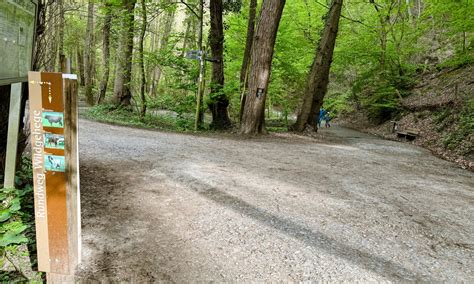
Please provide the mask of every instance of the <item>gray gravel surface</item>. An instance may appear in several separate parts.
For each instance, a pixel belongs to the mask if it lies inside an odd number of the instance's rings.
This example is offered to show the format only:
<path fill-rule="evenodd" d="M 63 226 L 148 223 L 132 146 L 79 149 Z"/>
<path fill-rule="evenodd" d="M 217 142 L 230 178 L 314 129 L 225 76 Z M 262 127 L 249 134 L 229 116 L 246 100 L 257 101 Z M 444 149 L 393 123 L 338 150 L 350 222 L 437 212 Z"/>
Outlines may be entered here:
<path fill-rule="evenodd" d="M 316 139 L 283 134 L 247 139 L 225 135 L 198 136 L 134 129 L 80 120 L 80 147 L 83 241 L 83 262 L 77 274 L 77 280 L 152 282 L 156 281 L 175 282 L 324 281 L 396 282 L 405 281 L 434 281 L 473 282 L 474 218 L 474 174 L 433 156 L 426 150 L 407 144 L 384 140 L 339 127 L 321 130 Z"/>

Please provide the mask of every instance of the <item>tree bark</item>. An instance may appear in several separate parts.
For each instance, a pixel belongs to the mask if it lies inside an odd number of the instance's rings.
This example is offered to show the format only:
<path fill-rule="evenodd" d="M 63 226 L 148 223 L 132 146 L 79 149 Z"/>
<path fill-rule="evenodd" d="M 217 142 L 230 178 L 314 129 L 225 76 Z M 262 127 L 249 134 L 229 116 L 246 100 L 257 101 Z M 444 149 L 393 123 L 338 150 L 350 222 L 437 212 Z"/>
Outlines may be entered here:
<path fill-rule="evenodd" d="M 89 0 L 88 7 L 88 17 L 87 24 L 85 45 L 84 52 L 84 65 L 85 73 L 84 71 L 85 83 L 85 91 L 86 101 L 88 105 L 94 105 L 94 100 L 92 91 L 93 85 L 92 78 L 93 74 L 92 59 L 93 39 L 94 27 L 94 0 Z"/>
<path fill-rule="evenodd" d="M 136 0 L 122 0 L 122 5 L 125 9 L 122 19 L 122 28 L 117 56 L 117 60 L 116 73 L 114 85 L 114 96 L 116 105 L 121 105 L 127 107 L 131 105 L 131 100 L 132 96 L 130 84 L 131 82 L 131 74 L 132 64 L 133 48 L 134 26 L 134 12 Z"/>
<path fill-rule="evenodd" d="M 83 53 L 79 46 L 78 48 L 77 46 L 77 63 L 79 71 L 80 85 L 81 86 L 85 86 L 84 66 L 84 62 Z"/>
<path fill-rule="evenodd" d="M 240 77 L 240 84 L 242 92 L 239 119 L 242 120 L 244 109 L 246 97 L 246 93 L 245 89 L 247 88 L 248 83 L 247 79 L 250 60 L 250 55 L 253 41 L 255 26 L 255 22 L 257 6 L 257 0 L 250 0 L 248 26 L 247 30 L 246 45 L 243 58 Z"/>
<path fill-rule="evenodd" d="M 164 51 L 168 48 L 169 38 L 173 27 L 175 15 L 175 10 L 170 10 L 172 11 L 168 11 L 160 21 L 160 26 L 163 26 L 163 28 L 160 41 L 159 42 L 159 47 L 160 51 Z M 159 83 L 163 76 L 162 68 L 161 66 L 157 66 L 154 71 L 154 75 L 153 84 L 156 88 L 159 84 Z"/>
<path fill-rule="evenodd" d="M 249 91 L 245 103 L 244 111 L 241 124 L 241 134 L 257 134 L 266 132 L 264 124 L 264 115 L 265 101 L 268 89 L 269 82 L 274 49 L 278 28 L 285 3 L 285 0 L 263 0 L 262 7 L 252 45 L 251 60 L 251 70 L 249 76 Z"/>
<path fill-rule="evenodd" d="M 211 129 L 226 129 L 231 126 L 231 122 L 228 116 L 227 108 L 229 104 L 229 101 L 223 90 L 224 82 L 224 64 L 223 60 L 224 42 L 223 19 L 223 5 L 222 0 L 210 0 L 210 30 L 209 39 L 212 57 L 212 70 L 211 85 L 210 102 L 207 104 L 212 114 Z"/>
<path fill-rule="evenodd" d="M 101 82 L 100 81 L 98 100 L 97 98 L 97 103 L 100 104 L 102 103 L 105 97 L 107 89 L 109 77 L 110 69 L 110 65 L 109 61 L 110 57 L 110 35 L 112 16 L 112 8 L 110 4 L 106 3 L 104 8 L 106 9 L 105 14 L 103 30 L 103 59 L 104 71 Z"/>
<path fill-rule="evenodd" d="M 387 39 L 388 33 L 387 28 L 387 24 L 390 24 L 390 14 L 395 2 L 392 0 L 391 1 L 387 15 L 383 15 L 377 3 L 375 3 L 375 0 L 369 0 L 369 2 L 373 4 L 375 10 L 376 10 L 379 20 L 381 26 L 380 27 L 380 33 L 379 37 L 381 52 L 379 60 L 380 61 L 380 65 L 382 70 L 385 70 L 386 61 L 387 43 Z"/>
<path fill-rule="evenodd" d="M 141 118 L 145 117 L 147 105 L 146 104 L 146 98 L 145 94 L 146 84 L 146 79 L 144 59 L 144 40 L 146 32 L 147 22 L 146 0 L 141 0 L 141 9 L 142 23 L 140 32 L 139 51 L 139 59 L 141 75 L 140 86 L 140 94 L 142 105 L 140 114 Z"/>
<path fill-rule="evenodd" d="M 329 10 L 325 18 L 325 25 L 319 42 L 317 46 L 316 53 L 308 78 L 302 106 L 293 129 L 300 132 L 304 130 L 307 125 L 311 125 L 316 132 L 317 130 L 317 120 L 319 116 L 319 110 L 322 105 L 324 97 L 327 91 L 327 87 L 329 79 L 329 73 L 335 44 L 337 35 L 343 0 L 333 0 Z"/>
<path fill-rule="evenodd" d="M 64 72 L 63 68 L 63 64 L 65 60 L 64 49 L 64 23 L 65 25 L 64 16 L 64 0 L 57 0 L 58 7 L 59 11 L 59 16 L 58 37 L 58 45 L 59 43 L 58 50 L 58 68 L 59 72 Z"/>

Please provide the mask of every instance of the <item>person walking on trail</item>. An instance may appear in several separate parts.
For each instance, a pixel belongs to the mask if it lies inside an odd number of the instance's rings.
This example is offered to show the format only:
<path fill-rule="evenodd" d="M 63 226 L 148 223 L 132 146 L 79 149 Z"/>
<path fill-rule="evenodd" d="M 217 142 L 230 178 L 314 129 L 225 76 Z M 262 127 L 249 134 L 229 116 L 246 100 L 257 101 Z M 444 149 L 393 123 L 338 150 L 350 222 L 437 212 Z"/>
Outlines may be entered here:
<path fill-rule="evenodd" d="M 321 128 L 321 124 L 322 120 L 324 120 L 326 116 L 327 111 L 323 108 L 320 108 L 319 116 L 318 121 L 318 127 Z"/>
<path fill-rule="evenodd" d="M 331 118 L 330 116 L 330 112 L 326 112 L 325 117 L 325 126 L 326 128 L 331 127 L 330 122 Z"/>

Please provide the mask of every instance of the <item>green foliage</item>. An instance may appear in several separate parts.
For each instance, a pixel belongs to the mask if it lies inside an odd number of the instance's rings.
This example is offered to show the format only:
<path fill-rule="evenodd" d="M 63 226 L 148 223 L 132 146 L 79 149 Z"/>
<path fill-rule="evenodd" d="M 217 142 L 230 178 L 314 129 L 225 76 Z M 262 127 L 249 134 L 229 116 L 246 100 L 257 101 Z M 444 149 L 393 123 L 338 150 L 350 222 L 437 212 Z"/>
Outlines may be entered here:
<path fill-rule="evenodd" d="M 361 76 L 354 82 L 352 90 L 354 98 L 360 98 L 359 103 L 367 114 L 367 117 L 374 123 L 381 123 L 394 117 L 400 109 L 400 98 L 410 94 L 409 90 L 414 86 L 416 82 L 408 71 L 404 71 L 402 75 L 381 71 L 375 69 L 369 71 Z"/>
<path fill-rule="evenodd" d="M 1 188 L 0 193 L 0 263 L 4 263 L 7 251 L 15 257 L 24 257 L 24 255 L 19 255 L 17 248 L 19 244 L 29 244 L 33 249 L 35 246 L 34 223 L 34 205 L 32 181 L 32 168 L 30 158 L 23 157 L 20 170 L 18 171 L 15 179 L 17 188 L 13 189 Z M 5 275 L 1 275 L 1 280 L 13 281 L 18 280 Z M 30 251 L 29 254 L 34 255 L 36 251 Z M 33 264 L 36 261 L 32 258 L 31 260 Z"/>
<path fill-rule="evenodd" d="M 336 117 L 341 114 L 346 114 L 353 110 L 352 109 L 350 105 L 350 99 L 351 95 L 349 91 L 345 93 L 339 93 L 329 94 L 324 103 L 324 108 L 329 111 L 332 115 L 334 117 Z"/>
<path fill-rule="evenodd" d="M 461 154 L 466 154 L 474 152 L 473 146 L 474 142 L 474 99 L 471 98 L 465 105 L 462 109 L 460 113 L 454 113 L 447 109 L 438 116 L 437 120 L 442 122 L 446 124 L 451 123 L 458 122 L 458 125 L 455 130 L 446 134 L 443 140 L 443 144 L 450 150 L 455 150 Z"/>
<path fill-rule="evenodd" d="M 323 105 L 335 115 L 360 109 L 376 124 L 399 115 L 399 98 L 409 96 L 415 83 L 416 73 L 429 72 L 431 68 L 461 67 L 474 62 L 472 34 L 474 27 L 474 18 L 470 16 L 473 8 L 473 0 L 440 1 L 426 0 L 418 7 L 418 1 L 377 0 L 377 10 L 371 1 L 346 0 L 344 4 L 331 70 L 329 92 Z M 178 117 L 146 117 L 141 120 L 137 114 L 115 110 L 98 112 L 89 114 L 101 120 L 120 121 L 147 127 L 162 127 L 168 129 L 185 129 L 195 110 L 198 73 L 198 61 L 184 58 L 186 51 L 197 49 L 197 36 L 198 20 L 188 9 L 183 15 L 178 5 L 170 5 L 169 1 L 147 2 L 149 21 L 144 42 L 145 52 L 144 57 L 147 76 L 147 107 L 151 110 L 166 110 L 178 113 Z M 291 0 L 286 2 L 278 32 L 266 102 L 266 110 L 278 114 L 283 119 L 294 116 L 298 112 L 305 89 L 309 69 L 313 59 L 330 1 Z M 225 95 L 230 100 L 229 113 L 232 121 L 238 121 L 242 91 L 240 87 L 240 75 L 247 31 L 249 0 L 224 0 L 224 41 L 225 84 L 219 92 L 210 92 L 211 63 L 207 63 L 206 84 L 204 105 L 214 102 L 216 98 Z M 111 35 L 111 79 L 109 89 L 113 86 L 114 72 L 113 63 L 116 59 L 118 33 L 121 25 L 120 19 L 124 14 L 119 0 L 106 0 L 110 7 L 98 2 L 96 38 L 100 39 L 105 9 L 112 9 L 113 17 Z M 71 58 L 77 57 L 77 48 L 82 49 L 82 41 L 77 41 L 78 35 L 84 35 L 86 18 L 76 13 L 68 13 L 66 19 L 65 47 Z M 137 105 L 140 85 L 136 51 L 131 85 Z M 96 44 L 96 62 L 101 62 L 100 40 Z M 208 26 L 205 22 L 204 45 L 208 45 Z M 174 14 L 172 31 L 167 31 L 166 25 Z M 137 7 L 136 17 L 137 27 L 141 24 L 140 11 Z M 188 1 L 191 8 L 196 9 L 198 1 Z M 103 72 L 102 64 L 98 64 L 97 76 Z M 160 80 L 155 79 L 158 72 Z"/>
<path fill-rule="evenodd" d="M 103 122 L 129 126 L 145 128 L 152 128 L 175 131 L 190 131 L 194 129 L 194 122 L 192 114 L 178 114 L 174 116 L 171 114 L 149 114 L 154 110 L 150 110 L 142 119 L 138 113 L 128 109 L 111 105 L 100 105 L 89 108 L 85 114 L 85 117 Z"/>
<path fill-rule="evenodd" d="M 467 54 L 460 54 L 449 59 L 441 63 L 436 66 L 439 70 L 446 68 L 457 68 L 466 66 L 474 63 L 474 53 L 468 54 L 470 53 L 465 53 Z"/>

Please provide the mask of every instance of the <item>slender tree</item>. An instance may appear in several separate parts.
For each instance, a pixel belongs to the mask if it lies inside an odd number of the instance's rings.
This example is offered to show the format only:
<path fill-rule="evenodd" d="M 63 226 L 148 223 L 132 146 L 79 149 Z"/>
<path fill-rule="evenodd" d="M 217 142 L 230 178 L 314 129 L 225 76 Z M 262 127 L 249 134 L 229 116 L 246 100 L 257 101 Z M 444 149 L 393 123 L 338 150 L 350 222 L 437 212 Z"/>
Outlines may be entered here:
<path fill-rule="evenodd" d="M 102 37 L 102 63 L 104 67 L 104 71 L 102 77 L 99 87 L 99 93 L 97 99 L 98 104 L 102 103 L 105 97 L 107 89 L 109 79 L 110 67 L 109 58 L 110 60 L 110 34 L 112 18 L 112 8 L 109 2 L 105 2 L 105 13 L 103 30 Z"/>
<path fill-rule="evenodd" d="M 245 107 L 241 123 L 241 134 L 257 134 L 265 132 L 264 119 L 265 101 L 267 93 L 271 70 L 272 61 L 274 49 L 278 28 L 285 3 L 285 0 L 264 0 L 262 6 L 255 33 L 252 46 L 251 59 L 251 67 L 249 75 L 249 91 L 245 103 Z"/>
<path fill-rule="evenodd" d="M 316 49 L 316 54 L 307 80 L 303 102 L 301 109 L 298 115 L 297 120 L 294 126 L 294 130 L 300 132 L 304 130 L 307 125 L 313 126 L 314 130 L 317 131 L 317 121 L 319 114 L 319 110 L 322 105 L 324 97 L 327 91 L 327 87 L 329 79 L 329 72 L 332 60 L 339 24 L 343 0 L 332 0 L 330 8 L 325 18 L 325 25 L 321 35 L 321 37 Z"/>
<path fill-rule="evenodd" d="M 97 102 L 99 105 L 104 100 L 106 93 L 108 84 L 110 69 L 110 65 L 109 61 L 110 55 L 110 34 L 112 18 L 112 8 L 109 2 L 105 2 L 105 13 L 103 31 L 103 39 L 102 50 L 103 56 L 102 61 L 104 68 L 104 70 L 101 82 L 100 81 L 99 92 Z"/>
<path fill-rule="evenodd" d="M 84 56 L 83 51 L 80 46 L 77 46 L 76 48 L 77 62 L 79 74 L 79 79 L 80 86 L 85 86 L 84 63 Z"/>
<path fill-rule="evenodd" d="M 130 106 L 132 96 L 130 83 L 131 79 L 132 60 L 133 50 L 134 24 L 134 12 L 136 0 L 122 0 L 122 6 L 124 9 L 124 15 L 122 15 L 122 27 L 117 55 L 116 72 L 114 86 L 114 94 L 116 105 Z"/>
<path fill-rule="evenodd" d="M 93 84 L 93 64 L 92 56 L 94 27 L 94 0 L 89 0 L 88 5 L 88 13 L 87 24 L 85 45 L 84 54 L 84 65 L 85 91 L 86 101 L 89 105 L 93 105 L 94 101 L 92 92 Z"/>
<path fill-rule="evenodd" d="M 145 93 L 146 87 L 146 76 L 145 72 L 144 53 L 144 43 L 147 25 L 147 19 L 146 0 L 141 0 L 141 13 L 142 23 L 140 32 L 139 49 L 138 51 L 139 53 L 140 74 L 141 76 L 140 83 L 140 95 L 142 102 L 142 106 L 140 116 L 143 118 L 145 115 L 147 106 Z"/>
<path fill-rule="evenodd" d="M 158 48 L 162 52 L 167 50 L 169 41 L 170 35 L 173 29 L 173 25 L 175 22 L 175 18 L 176 10 L 168 8 L 163 16 L 160 20 L 158 24 L 161 29 L 159 29 L 159 38 L 158 35 L 156 39 L 158 42 Z M 159 83 L 163 76 L 163 70 L 162 66 L 157 65 L 154 69 L 153 73 L 152 88 L 152 94 L 156 95 L 156 88 L 159 84 Z M 169 5 L 172 1 L 168 0 L 163 4 Z"/>
<path fill-rule="evenodd" d="M 224 64 L 223 60 L 224 42 L 223 19 L 223 4 L 222 0 L 210 0 L 210 29 L 209 40 L 212 57 L 212 69 L 210 101 L 208 105 L 212 115 L 211 129 L 225 129 L 231 127 L 231 122 L 228 115 L 227 108 L 229 104 L 229 101 L 223 90 L 224 82 Z"/>
<path fill-rule="evenodd" d="M 64 0 L 57 0 L 58 7 L 59 11 L 59 15 L 58 36 L 58 69 L 61 73 L 62 72 L 66 70 L 63 70 L 65 66 L 64 41 L 64 27 L 65 23 L 64 10 Z"/>
<path fill-rule="evenodd" d="M 241 122 L 245 104 L 247 83 L 248 74 L 250 59 L 250 55 L 253 41 L 255 26 L 255 22 L 257 6 L 257 0 L 250 0 L 249 9 L 249 14 L 248 25 L 247 30 L 246 43 L 241 70 L 240 79 L 240 84 L 242 92 L 241 102 L 240 109 L 240 113 L 239 117 Z"/>

